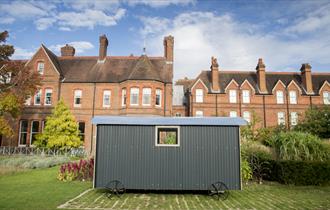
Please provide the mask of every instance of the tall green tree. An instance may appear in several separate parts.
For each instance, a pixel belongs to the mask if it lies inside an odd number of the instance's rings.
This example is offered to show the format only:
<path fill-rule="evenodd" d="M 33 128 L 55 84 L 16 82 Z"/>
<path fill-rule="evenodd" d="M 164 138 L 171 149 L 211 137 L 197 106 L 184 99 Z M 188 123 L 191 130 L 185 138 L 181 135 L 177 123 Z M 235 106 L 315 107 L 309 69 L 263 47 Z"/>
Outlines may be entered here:
<path fill-rule="evenodd" d="M 312 134 L 316 135 L 321 138 L 329 139 L 330 137 L 330 107 L 329 105 L 325 105 L 320 107 L 314 106 L 309 109 L 305 112 L 305 116 L 303 120 L 299 122 L 297 126 L 295 126 L 294 130 L 311 133 Z"/>
<path fill-rule="evenodd" d="M 10 34 L 6 31 L 0 33 L 0 136 L 4 136 L 11 137 L 14 133 L 8 122 L 8 118 L 17 118 L 20 114 L 23 108 L 26 99 L 35 93 L 38 85 L 40 85 L 40 80 L 39 75 L 35 72 L 29 70 L 25 65 L 23 61 L 13 61 L 9 59 L 15 51 L 13 46 L 6 44 L 6 40 Z"/>
<path fill-rule="evenodd" d="M 57 104 L 52 112 L 52 114 L 46 118 L 46 123 L 42 134 L 39 134 L 36 138 L 35 144 L 39 147 L 45 147 L 53 149 L 59 149 L 74 148 L 79 147 L 82 143 L 81 138 L 80 140 L 79 134 L 78 125 L 74 117 L 67 106 L 66 106 L 64 102 L 62 98 Z"/>

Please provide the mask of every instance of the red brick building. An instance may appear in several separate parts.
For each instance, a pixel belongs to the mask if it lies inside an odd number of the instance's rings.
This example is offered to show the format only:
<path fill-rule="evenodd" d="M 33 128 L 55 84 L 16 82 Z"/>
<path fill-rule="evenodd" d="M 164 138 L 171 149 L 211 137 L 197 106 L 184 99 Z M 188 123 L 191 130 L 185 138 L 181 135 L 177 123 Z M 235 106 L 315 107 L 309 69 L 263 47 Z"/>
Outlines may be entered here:
<path fill-rule="evenodd" d="M 173 106 L 173 114 L 179 116 L 241 116 L 250 122 L 253 110 L 260 120 L 259 126 L 275 126 L 279 124 L 284 124 L 289 127 L 295 125 L 303 116 L 304 111 L 312 105 L 317 105 L 330 104 L 330 73 L 312 73 L 310 64 L 303 64 L 300 69 L 300 72 L 266 72 L 266 66 L 260 58 L 255 71 L 226 71 L 220 69 L 216 59 L 212 57 L 211 69 L 207 71 L 202 71 L 196 79 L 192 80 L 185 78 L 176 82 L 175 84 L 183 87 L 185 94 L 184 105 Z"/>
<path fill-rule="evenodd" d="M 81 135 L 84 140 L 84 146 L 87 151 L 93 151 L 95 139 L 95 127 L 92 126 L 91 121 L 92 117 L 96 115 L 139 115 L 162 116 L 171 116 L 172 104 L 173 56 L 174 38 L 170 36 L 164 38 L 164 56 L 156 57 L 148 57 L 147 55 L 135 56 L 107 56 L 108 38 L 104 35 L 99 38 L 100 43 L 99 56 L 75 56 L 75 49 L 71 46 L 67 45 L 61 48 L 61 56 L 57 56 L 43 45 L 37 51 L 33 56 L 26 64 L 32 71 L 38 71 L 42 78 L 42 84 L 36 94 L 26 101 L 26 105 L 19 121 L 13 121 L 13 127 L 17 131 L 17 135 L 12 139 L 2 139 L 2 145 L 21 146 L 31 146 L 35 138 L 35 134 L 42 132 L 46 116 L 48 116 L 59 99 L 63 98 L 65 102 L 70 108 L 79 124 Z"/>

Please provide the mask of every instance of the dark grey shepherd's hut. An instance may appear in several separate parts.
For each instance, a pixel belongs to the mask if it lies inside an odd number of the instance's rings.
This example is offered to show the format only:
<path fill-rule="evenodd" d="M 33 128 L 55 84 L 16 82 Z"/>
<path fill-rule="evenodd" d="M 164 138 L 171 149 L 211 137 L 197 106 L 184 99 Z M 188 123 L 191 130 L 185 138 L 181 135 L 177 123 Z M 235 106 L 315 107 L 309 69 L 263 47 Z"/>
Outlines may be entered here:
<path fill-rule="evenodd" d="M 94 188 L 104 188 L 111 180 L 118 180 L 128 189 L 159 190 L 207 190 L 210 185 L 216 182 L 221 181 L 227 185 L 229 189 L 241 189 L 240 162 L 240 132 L 239 125 L 246 125 L 246 121 L 240 118 L 208 117 L 200 118 L 176 117 L 178 118 L 162 117 L 120 117 L 116 116 L 102 117 L 93 117 L 93 124 L 97 125 Z"/>

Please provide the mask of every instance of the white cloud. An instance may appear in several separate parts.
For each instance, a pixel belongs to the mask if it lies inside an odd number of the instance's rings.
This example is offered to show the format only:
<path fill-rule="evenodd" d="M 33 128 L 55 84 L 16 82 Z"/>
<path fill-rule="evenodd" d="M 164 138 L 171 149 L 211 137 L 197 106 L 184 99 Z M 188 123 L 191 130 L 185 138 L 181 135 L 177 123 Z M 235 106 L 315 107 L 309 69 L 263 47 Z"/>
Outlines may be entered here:
<path fill-rule="evenodd" d="M 33 50 L 26 49 L 18 47 L 15 47 L 15 51 L 12 57 L 10 58 L 13 59 L 29 59 L 34 55 L 35 51 Z"/>
<path fill-rule="evenodd" d="M 9 3 L 4 3 L 0 4 L 0 10 L 1 12 L 9 14 L 10 16 L 22 18 L 30 18 L 43 16 L 48 15 L 48 11 L 52 10 L 55 6 L 51 3 L 46 4 L 42 2 L 37 2 L 29 1 L 31 2 L 25 1 L 13 1 Z"/>
<path fill-rule="evenodd" d="M 58 24 L 63 27 L 70 28 L 70 27 L 74 28 L 81 27 L 88 27 L 89 29 L 93 29 L 96 25 L 107 26 L 112 26 L 117 24 L 117 21 L 121 19 L 125 14 L 126 10 L 119 8 L 113 15 L 109 15 L 103 12 L 104 11 L 95 10 L 91 10 L 89 9 L 82 12 L 60 12 L 57 17 L 58 21 Z"/>
<path fill-rule="evenodd" d="M 131 6 L 140 5 L 144 5 L 149 6 L 154 8 L 165 7 L 171 5 L 184 5 L 195 4 L 196 2 L 196 0 L 124 0 L 127 4 Z"/>
<path fill-rule="evenodd" d="M 37 28 L 37 30 L 44 30 L 53 25 L 56 21 L 54 18 L 39 18 L 41 19 L 37 19 L 35 22 L 35 24 Z"/>
<path fill-rule="evenodd" d="M 14 18 L 10 17 L 0 17 L 0 24 L 10 24 L 14 22 L 16 20 Z"/>
<path fill-rule="evenodd" d="M 140 30 L 147 28 L 147 35 L 148 50 L 151 54 L 158 55 L 163 53 L 162 44 L 163 37 L 170 34 L 174 36 L 174 73 L 175 79 L 181 78 L 187 76 L 195 78 L 199 74 L 201 70 L 209 70 L 211 56 L 216 56 L 220 65 L 220 69 L 231 70 L 254 70 L 257 63 L 258 58 L 263 57 L 268 71 L 282 71 L 286 69 L 294 69 L 299 70 L 301 63 L 310 62 L 313 66 L 313 61 L 320 63 L 330 64 L 328 57 L 330 53 L 330 34 L 326 33 L 321 36 L 305 37 L 301 37 L 298 39 L 292 39 L 282 38 L 286 35 L 281 33 L 281 31 L 266 32 L 256 25 L 239 21 L 229 14 L 221 15 L 217 15 L 211 12 L 188 12 L 177 16 L 168 24 L 169 28 L 158 28 L 152 27 L 152 21 L 149 27 L 146 25 Z M 142 20 L 144 24 L 149 24 L 150 21 Z M 149 36 L 150 33 L 155 36 Z"/>
<path fill-rule="evenodd" d="M 68 44 L 74 47 L 76 53 L 83 53 L 89 50 L 94 48 L 94 45 L 92 43 L 85 41 L 76 41 L 68 43 Z M 61 52 L 60 51 L 61 47 L 65 46 L 65 44 L 55 44 L 57 45 L 52 45 L 48 48 L 57 53 Z"/>
<path fill-rule="evenodd" d="M 148 35 L 150 36 L 151 35 L 158 34 L 156 33 L 162 32 L 168 28 L 170 23 L 170 20 L 165 18 L 153 17 L 139 17 L 139 19 L 143 22 L 144 26 L 144 27 L 140 29 L 140 34 L 144 37 Z"/>
<path fill-rule="evenodd" d="M 59 27 L 59 30 L 64 31 L 70 31 L 72 30 L 68 27 Z"/>
<path fill-rule="evenodd" d="M 67 7 L 70 7 L 76 10 L 82 11 L 88 9 L 98 10 L 105 11 L 113 11 L 118 9 L 120 5 L 120 4 L 119 0 L 109 0 L 111 1 L 97 0 L 93 1 L 87 0 L 80 0 L 78 1 L 74 0 L 70 0 L 64 2 Z"/>

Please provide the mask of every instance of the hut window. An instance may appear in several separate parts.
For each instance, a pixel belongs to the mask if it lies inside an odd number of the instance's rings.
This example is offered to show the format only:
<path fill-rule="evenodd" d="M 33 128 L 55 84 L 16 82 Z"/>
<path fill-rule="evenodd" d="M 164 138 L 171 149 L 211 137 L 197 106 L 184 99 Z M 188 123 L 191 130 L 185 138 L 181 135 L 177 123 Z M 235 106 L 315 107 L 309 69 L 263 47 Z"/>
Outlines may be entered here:
<path fill-rule="evenodd" d="M 177 126 L 156 126 L 156 146 L 179 146 L 179 127 Z"/>

